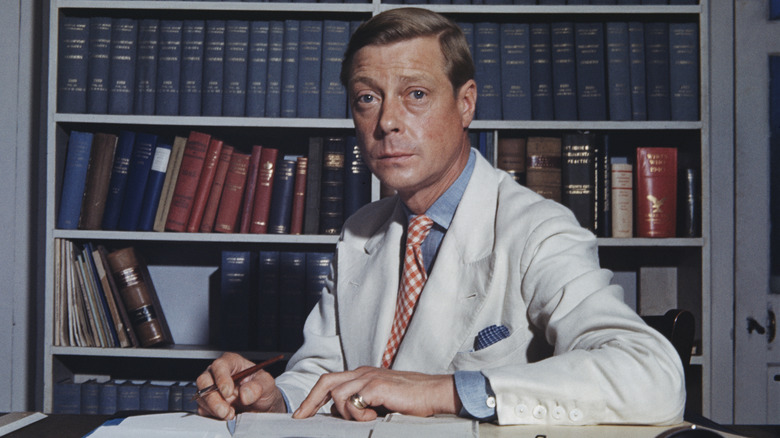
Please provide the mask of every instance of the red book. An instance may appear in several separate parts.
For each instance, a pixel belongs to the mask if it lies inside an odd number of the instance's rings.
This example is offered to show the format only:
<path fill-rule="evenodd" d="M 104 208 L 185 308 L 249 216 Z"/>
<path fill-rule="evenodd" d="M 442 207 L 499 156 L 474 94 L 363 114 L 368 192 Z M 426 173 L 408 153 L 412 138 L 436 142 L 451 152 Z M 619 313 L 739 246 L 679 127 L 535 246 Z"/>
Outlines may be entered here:
<path fill-rule="evenodd" d="M 305 207 L 306 188 L 308 161 L 307 157 L 297 157 L 296 172 L 294 182 L 293 202 L 292 207 L 291 219 L 290 234 L 302 234 L 304 213 Z"/>
<path fill-rule="evenodd" d="M 165 229 L 171 231 L 184 231 L 188 222 L 192 208 L 194 198 L 211 138 L 210 135 L 192 131 L 187 141 L 171 203 L 170 209 L 166 222 Z"/>
<path fill-rule="evenodd" d="M 214 227 L 214 232 L 235 233 L 238 224 L 239 212 L 246 184 L 247 174 L 250 158 L 249 154 L 234 152 L 226 175 L 225 182 L 222 195 L 217 212 L 217 215 Z"/>
<path fill-rule="evenodd" d="M 247 181 L 243 199 L 243 204 L 241 214 L 240 233 L 248 233 L 250 229 L 251 218 L 252 214 L 255 194 L 256 189 L 262 150 L 264 149 L 259 145 L 255 145 L 252 150 L 247 176 Z"/>
<path fill-rule="evenodd" d="M 252 220 L 250 226 L 250 233 L 261 234 L 266 233 L 269 214 L 275 167 L 278 154 L 278 150 L 273 148 L 263 148 L 260 161 L 259 171 L 252 212 Z"/>
<path fill-rule="evenodd" d="M 677 148 L 646 147 L 637 149 L 636 190 L 637 215 L 636 220 L 638 237 L 676 237 L 676 209 L 677 171 Z"/>
<path fill-rule="evenodd" d="M 214 177 L 209 195 L 199 229 L 200 232 L 209 233 L 213 231 L 214 224 L 216 217 L 217 211 L 221 197 L 227 172 L 232 156 L 234 148 L 228 145 L 223 145 L 219 160 Z"/>
<path fill-rule="evenodd" d="M 207 151 L 194 199 L 186 230 L 188 232 L 197 232 L 199 229 L 216 171 L 217 166 L 223 145 L 224 141 L 214 138 L 210 142 Z"/>

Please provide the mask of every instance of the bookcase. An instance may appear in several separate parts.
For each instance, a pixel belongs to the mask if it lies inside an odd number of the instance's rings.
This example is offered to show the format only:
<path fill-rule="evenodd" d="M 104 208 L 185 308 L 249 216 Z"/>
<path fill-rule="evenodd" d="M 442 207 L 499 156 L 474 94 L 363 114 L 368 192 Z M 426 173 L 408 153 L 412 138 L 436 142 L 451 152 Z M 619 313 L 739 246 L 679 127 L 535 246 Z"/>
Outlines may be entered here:
<path fill-rule="evenodd" d="M 52 411 L 54 384 L 68 377 L 83 381 L 90 378 L 174 381 L 193 380 L 221 351 L 210 343 L 209 325 L 216 316 L 208 314 L 212 284 L 223 250 L 248 250 L 333 251 L 337 235 L 234 234 L 60 229 L 56 227 L 69 133 L 76 131 L 88 132 L 129 130 L 151 132 L 161 137 L 186 136 L 192 129 L 227 139 L 248 154 L 252 144 L 266 142 L 279 146 L 282 154 L 306 154 L 308 137 L 349 134 L 354 127 L 350 118 L 327 118 L 100 114 L 58 111 L 57 75 L 58 69 L 59 28 L 63 17 L 93 17 L 182 19 L 333 20 L 360 21 L 396 5 L 375 0 L 363 3 L 328 3 L 167 1 L 50 0 L 47 115 L 45 319 L 43 366 L 43 411 Z M 157 348 L 106 348 L 57 346 L 54 339 L 56 251 L 57 241 L 96 242 L 110 247 L 135 246 L 146 258 L 176 344 Z M 599 253 L 602 265 L 618 273 L 617 278 L 628 279 L 627 288 L 634 295 L 642 283 L 653 283 L 652 277 L 642 278 L 643 273 L 660 271 L 672 289 L 671 299 L 677 306 L 691 310 L 697 318 L 696 349 L 694 353 L 689 400 L 694 410 L 708 413 L 712 369 L 710 291 L 710 206 L 707 195 L 698 197 L 697 235 L 690 237 L 652 238 L 621 238 L 599 237 Z M 693 120 L 513 120 L 475 119 L 470 130 L 493 139 L 484 153 L 495 162 L 497 140 L 508 137 L 557 136 L 565 132 L 592 131 L 601 138 L 609 136 L 613 150 L 630 155 L 637 146 L 674 146 L 698 175 L 699 194 L 710 193 L 709 93 L 698 92 L 698 116 Z M 709 1 L 692 4 L 586 5 L 418 4 L 467 23 L 490 22 L 643 22 L 694 23 L 698 33 L 698 90 L 709 90 Z M 262 360 L 281 353 L 277 351 L 241 351 L 251 359 Z M 380 197 L 378 180 L 372 180 L 372 200 Z"/>

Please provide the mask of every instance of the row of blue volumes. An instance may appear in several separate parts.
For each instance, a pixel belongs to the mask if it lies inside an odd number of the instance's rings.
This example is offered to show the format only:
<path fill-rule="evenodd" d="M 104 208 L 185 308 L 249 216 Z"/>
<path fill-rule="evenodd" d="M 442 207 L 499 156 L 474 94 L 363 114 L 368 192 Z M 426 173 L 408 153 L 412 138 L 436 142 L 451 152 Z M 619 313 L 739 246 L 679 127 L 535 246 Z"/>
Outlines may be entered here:
<path fill-rule="evenodd" d="M 473 4 L 496 5 L 597 5 L 664 5 L 668 4 L 677 5 L 683 5 L 698 4 L 698 0 L 385 0 L 380 3 L 391 4 Z"/>
<path fill-rule="evenodd" d="M 162 381 L 141 381 L 117 379 L 99 379 L 68 378 L 54 383 L 52 413 L 59 414 L 111 415 L 126 412 L 148 411 L 153 412 L 181 411 L 197 413 L 197 402 L 193 401 L 197 388 L 195 382 L 187 381 L 168 382 Z"/>
<path fill-rule="evenodd" d="M 689 121 L 699 120 L 700 87 L 699 82 L 699 30 L 697 22 L 675 21 L 593 21 L 578 19 L 570 21 L 496 22 L 459 22 L 472 46 L 478 91 L 477 120 L 598 120 L 631 121 L 658 120 Z"/>
<path fill-rule="evenodd" d="M 60 20 L 57 78 L 57 112 L 66 113 L 255 117 L 343 118 L 348 116 L 346 92 L 339 79 L 341 62 L 351 31 L 359 23 L 341 20 L 250 20 L 129 18 L 97 16 L 90 17 L 64 16 Z"/>
<path fill-rule="evenodd" d="M 332 252 L 325 252 L 297 250 L 223 250 L 221 257 L 218 309 L 212 314 L 218 315 L 214 339 L 218 348 L 237 351 L 273 351 L 294 352 L 302 345 L 304 320 L 319 300 L 330 273 L 330 266 L 333 256 Z"/>

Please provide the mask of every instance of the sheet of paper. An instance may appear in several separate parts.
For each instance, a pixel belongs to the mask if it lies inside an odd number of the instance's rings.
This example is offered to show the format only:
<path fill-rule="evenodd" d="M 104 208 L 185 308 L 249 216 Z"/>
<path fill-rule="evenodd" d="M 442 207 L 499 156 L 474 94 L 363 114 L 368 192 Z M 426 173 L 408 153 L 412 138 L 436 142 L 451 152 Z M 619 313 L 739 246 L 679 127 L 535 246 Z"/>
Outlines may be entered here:
<path fill-rule="evenodd" d="M 398 414 L 393 414 L 386 416 L 385 420 L 376 424 L 370 438 L 424 437 L 429 438 L 450 438 L 454 437 L 465 438 L 477 438 L 479 434 L 479 422 L 454 416 L 429 417 L 425 418 Z"/>
<path fill-rule="evenodd" d="M 47 417 L 48 416 L 40 412 L 13 412 L 0 416 L 0 436 L 8 434 L 21 428 Z"/>
<path fill-rule="evenodd" d="M 87 435 L 90 438 L 136 438 L 140 437 L 149 438 L 230 438 L 226 422 L 189 413 L 177 412 L 134 416 L 128 417 L 115 422 L 108 422 Z"/>
<path fill-rule="evenodd" d="M 306 419 L 292 420 L 291 414 L 247 413 L 242 413 L 239 417 L 234 438 L 260 437 L 267 438 L 281 438 L 290 437 L 303 438 L 307 437 L 326 438 L 365 438 L 369 437 L 374 427 L 380 420 L 369 422 L 362 422 L 348 421 L 328 415 L 319 415 Z"/>

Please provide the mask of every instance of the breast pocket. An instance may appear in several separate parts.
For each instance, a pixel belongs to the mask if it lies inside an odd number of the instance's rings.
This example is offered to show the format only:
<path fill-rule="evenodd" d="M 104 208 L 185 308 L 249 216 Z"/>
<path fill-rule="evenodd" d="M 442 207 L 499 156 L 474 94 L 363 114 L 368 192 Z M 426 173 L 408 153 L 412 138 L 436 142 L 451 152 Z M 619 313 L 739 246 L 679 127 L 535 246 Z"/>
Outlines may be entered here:
<path fill-rule="evenodd" d="M 454 358 L 451 365 L 451 371 L 466 370 L 477 370 L 488 368 L 497 367 L 510 364 L 522 364 L 528 362 L 526 352 L 532 337 L 532 333 L 527 330 L 521 330 L 510 333 L 509 336 L 485 348 L 475 351 L 462 351 L 457 353 Z"/>

